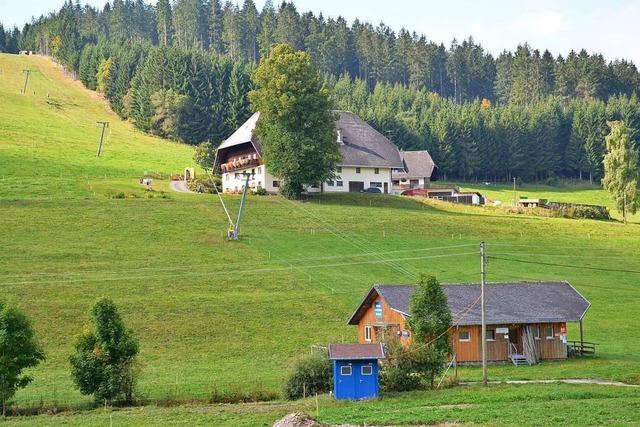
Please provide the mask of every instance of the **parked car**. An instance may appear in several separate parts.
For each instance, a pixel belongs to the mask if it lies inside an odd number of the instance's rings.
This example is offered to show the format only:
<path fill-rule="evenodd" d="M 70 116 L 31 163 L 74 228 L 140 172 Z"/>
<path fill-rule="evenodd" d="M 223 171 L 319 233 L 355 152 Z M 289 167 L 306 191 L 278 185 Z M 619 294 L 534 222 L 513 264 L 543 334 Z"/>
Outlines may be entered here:
<path fill-rule="evenodd" d="M 402 192 L 401 195 L 410 196 L 419 196 L 426 197 L 428 196 L 428 192 L 426 189 L 422 188 L 415 188 L 413 189 L 409 189 Z"/>
<path fill-rule="evenodd" d="M 373 193 L 378 194 L 382 193 L 381 189 L 377 187 L 370 187 L 368 188 L 360 191 L 362 192 L 369 193 Z"/>

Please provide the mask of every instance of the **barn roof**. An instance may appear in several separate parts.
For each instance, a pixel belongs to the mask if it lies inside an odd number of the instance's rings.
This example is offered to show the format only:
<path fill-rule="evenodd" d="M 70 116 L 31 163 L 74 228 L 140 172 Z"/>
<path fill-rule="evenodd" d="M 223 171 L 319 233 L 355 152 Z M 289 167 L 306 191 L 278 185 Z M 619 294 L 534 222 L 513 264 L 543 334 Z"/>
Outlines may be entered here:
<path fill-rule="evenodd" d="M 339 148 L 343 158 L 338 164 L 345 166 L 360 166 L 379 167 L 402 168 L 403 164 L 398 148 L 383 135 L 353 113 L 346 111 L 333 111 L 337 114 L 336 129 L 340 129 L 344 144 L 340 144 Z M 260 112 L 256 112 L 228 138 L 217 148 L 220 155 L 229 148 L 251 143 L 261 156 L 261 147 L 253 132 L 260 116 Z"/>
<path fill-rule="evenodd" d="M 356 359 L 360 360 L 373 359 L 384 359 L 385 357 L 384 350 L 381 343 L 377 343 L 373 344 L 329 344 L 329 358 L 332 360 L 352 360 Z"/>
<path fill-rule="evenodd" d="M 435 165 L 428 151 L 424 150 L 425 151 L 400 151 L 400 155 L 404 164 L 404 172 L 398 172 L 394 171 L 392 174 L 392 178 L 413 179 L 428 177 L 432 176 Z"/>
<path fill-rule="evenodd" d="M 488 283 L 485 288 L 486 320 L 488 324 L 537 323 L 564 322 L 573 322 L 581 320 L 591 304 L 567 281 L 561 282 L 526 282 Z M 480 302 L 480 284 L 443 284 L 442 288 L 447 297 L 454 325 L 481 325 Z M 350 319 L 348 324 L 357 324 L 360 317 L 377 295 L 381 296 L 392 309 L 409 317 L 411 297 L 417 286 L 413 285 L 374 285 Z"/>
<path fill-rule="evenodd" d="M 344 144 L 340 145 L 340 149 L 342 156 L 341 165 L 354 166 L 375 166 L 395 168 L 402 168 L 403 164 L 397 146 L 391 142 L 383 135 L 355 114 L 347 111 L 334 111 L 339 115 L 335 127 L 341 131 Z"/>

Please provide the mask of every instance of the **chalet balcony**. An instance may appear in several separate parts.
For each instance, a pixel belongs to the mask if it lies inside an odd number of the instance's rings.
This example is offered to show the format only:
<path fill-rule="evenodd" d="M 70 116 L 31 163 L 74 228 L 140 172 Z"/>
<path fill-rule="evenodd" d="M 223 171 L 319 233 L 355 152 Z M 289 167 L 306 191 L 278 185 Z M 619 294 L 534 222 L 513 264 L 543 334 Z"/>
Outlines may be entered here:
<path fill-rule="evenodd" d="M 231 172 L 261 165 L 260 159 L 244 158 L 246 159 L 235 159 L 226 163 L 220 164 L 219 168 L 221 173 Z"/>

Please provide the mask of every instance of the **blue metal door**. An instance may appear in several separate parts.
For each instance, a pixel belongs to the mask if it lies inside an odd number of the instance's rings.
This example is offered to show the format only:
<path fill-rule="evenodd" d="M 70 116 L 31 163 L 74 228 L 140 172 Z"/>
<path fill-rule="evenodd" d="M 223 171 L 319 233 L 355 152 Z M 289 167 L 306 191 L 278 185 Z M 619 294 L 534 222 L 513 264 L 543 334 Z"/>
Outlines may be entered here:
<path fill-rule="evenodd" d="M 335 377 L 335 394 L 337 399 L 358 399 L 357 394 L 357 385 L 358 383 L 356 377 L 358 370 L 357 366 L 350 363 L 343 363 L 336 363 L 336 368 L 334 372 Z"/>
<path fill-rule="evenodd" d="M 356 364 L 353 369 L 356 383 L 356 399 L 362 399 L 376 397 L 377 395 L 377 373 L 373 363 L 371 362 L 365 362 Z"/>

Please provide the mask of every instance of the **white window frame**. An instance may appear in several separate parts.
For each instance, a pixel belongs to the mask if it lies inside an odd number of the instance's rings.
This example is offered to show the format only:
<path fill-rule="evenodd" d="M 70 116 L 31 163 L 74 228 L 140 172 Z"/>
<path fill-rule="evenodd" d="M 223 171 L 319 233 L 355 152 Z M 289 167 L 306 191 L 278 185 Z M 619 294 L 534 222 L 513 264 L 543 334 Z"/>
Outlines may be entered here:
<path fill-rule="evenodd" d="M 355 169 L 355 173 L 358 174 L 362 173 L 361 172 L 361 168 L 360 167 L 356 167 Z"/>
<path fill-rule="evenodd" d="M 458 338 L 460 342 L 470 342 L 471 340 L 471 336 L 470 331 L 466 330 L 459 330 L 458 333 Z M 461 334 L 464 333 L 468 334 L 466 339 L 461 338 Z"/>
<path fill-rule="evenodd" d="M 487 334 L 486 340 L 486 341 L 490 342 L 495 341 L 496 331 L 495 333 L 495 328 L 487 328 L 486 331 L 488 333 L 490 331 L 492 332 L 493 338 L 490 338 Z"/>
<path fill-rule="evenodd" d="M 338 173 L 342 173 L 342 168 L 341 166 L 337 166 L 336 168 L 336 172 Z"/>
<path fill-rule="evenodd" d="M 375 301 L 373 305 L 374 313 L 374 315 L 377 320 L 383 319 L 384 316 L 383 307 L 382 303 L 379 301 Z M 376 309 L 379 304 L 380 310 L 380 316 L 377 315 Z"/>
<path fill-rule="evenodd" d="M 326 183 L 327 186 L 333 187 L 334 185 L 334 181 L 332 180 L 327 180 Z"/>
<path fill-rule="evenodd" d="M 373 327 L 369 325 L 366 325 L 364 328 L 364 340 L 368 342 L 370 342 L 372 341 L 372 337 Z"/>
<path fill-rule="evenodd" d="M 373 188 L 381 188 L 383 187 L 383 183 L 381 182 L 370 182 L 370 187 Z"/>
<path fill-rule="evenodd" d="M 551 340 L 555 339 L 555 333 L 553 325 L 549 325 L 551 326 L 545 326 L 545 337 L 547 340 Z M 551 330 L 551 336 L 548 335 L 548 331 Z"/>
<path fill-rule="evenodd" d="M 364 376 L 372 376 L 373 374 L 373 367 L 370 365 L 362 365 L 361 368 L 361 375 Z M 369 372 L 370 373 L 365 373 L 365 368 L 368 368 Z"/>
<path fill-rule="evenodd" d="M 343 181 L 336 181 L 336 186 L 339 187 L 343 187 Z"/>
<path fill-rule="evenodd" d="M 344 365 L 340 367 L 340 376 L 351 376 L 352 374 L 352 366 L 350 365 Z M 345 372 L 345 368 L 348 369 L 348 373 L 343 373 Z"/>
<path fill-rule="evenodd" d="M 374 168 L 374 174 L 379 174 L 379 168 Z"/>

